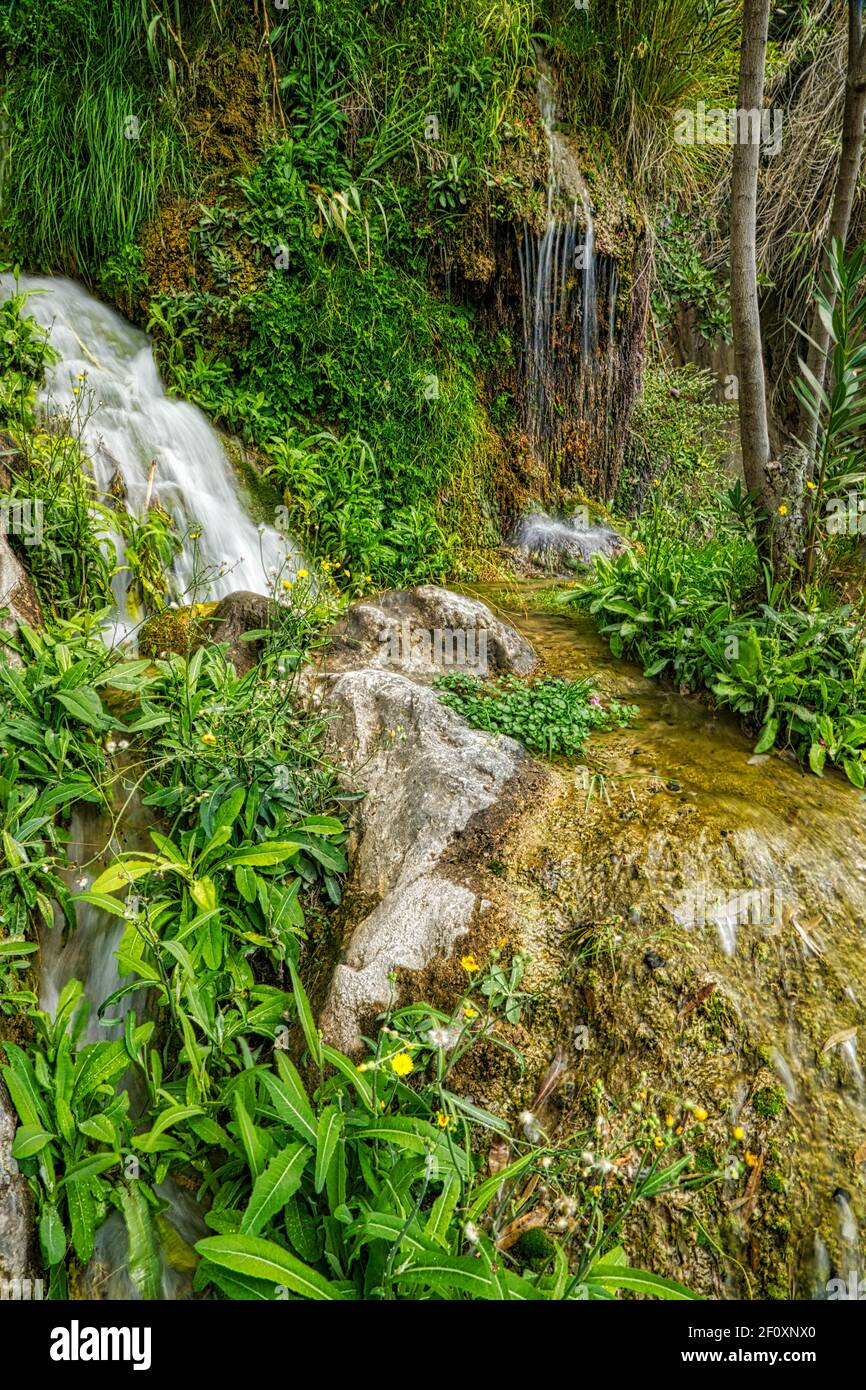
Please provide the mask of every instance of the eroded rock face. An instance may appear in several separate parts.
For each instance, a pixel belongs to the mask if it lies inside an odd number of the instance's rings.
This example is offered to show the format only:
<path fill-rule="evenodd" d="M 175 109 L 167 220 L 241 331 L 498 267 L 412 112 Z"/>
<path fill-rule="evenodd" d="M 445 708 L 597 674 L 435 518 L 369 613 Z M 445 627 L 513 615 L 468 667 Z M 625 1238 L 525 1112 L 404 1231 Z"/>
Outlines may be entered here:
<path fill-rule="evenodd" d="M 40 604 L 31 580 L 2 533 L 0 533 L 0 609 L 9 609 L 8 614 L 0 617 L 0 625 L 6 632 L 15 633 L 20 622 L 32 627 L 40 626 L 42 621 Z"/>
<path fill-rule="evenodd" d="M 0 1080 L 0 1283 L 29 1279 L 34 1275 L 36 1268 L 36 1252 L 34 1246 L 34 1218 L 32 1202 L 26 1181 L 20 1174 L 10 1152 L 17 1125 L 17 1116 L 4 1085 Z"/>
<path fill-rule="evenodd" d="M 372 600 L 353 605 L 336 629 L 328 663 L 332 671 L 366 666 L 400 672 L 416 680 L 429 681 L 436 674 L 453 669 L 481 675 L 504 673 L 527 675 L 536 666 L 536 657 L 529 643 L 512 626 L 497 619 L 488 607 L 477 600 L 436 586 L 422 586 L 415 590 L 391 590 Z"/>
<path fill-rule="evenodd" d="M 328 670 L 320 675 L 319 693 L 337 716 L 330 729 L 331 752 L 368 796 L 360 804 L 352 854 L 354 891 L 369 909 L 350 933 L 329 990 L 321 1020 L 328 1041 L 350 1052 L 358 1046 L 361 1019 L 386 1006 L 393 995 L 392 972 L 400 969 L 422 971 L 435 958 L 448 956 L 485 905 L 476 887 L 472 852 L 454 854 L 464 832 L 495 805 L 499 814 L 520 783 L 520 772 L 532 761 L 515 740 L 474 730 L 444 705 L 428 683 L 437 668 L 422 647 L 410 643 L 403 671 L 394 669 L 379 639 L 383 623 L 398 621 L 428 628 L 465 626 L 488 631 L 487 653 L 498 671 L 524 672 L 536 663 L 531 646 L 480 603 L 433 587 L 385 595 L 374 604 L 357 604 L 347 616 L 332 659 L 339 669 L 353 658 L 359 669 Z"/>

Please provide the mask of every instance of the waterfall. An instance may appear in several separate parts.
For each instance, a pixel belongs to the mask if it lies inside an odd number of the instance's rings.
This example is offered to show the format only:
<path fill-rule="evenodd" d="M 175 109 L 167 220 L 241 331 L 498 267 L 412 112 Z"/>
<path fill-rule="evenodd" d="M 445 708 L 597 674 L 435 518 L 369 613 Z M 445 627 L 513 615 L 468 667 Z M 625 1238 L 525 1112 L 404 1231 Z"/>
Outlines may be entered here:
<path fill-rule="evenodd" d="M 165 394 L 148 337 L 73 282 L 64 279 L 21 277 L 16 288 L 29 294 L 24 310 L 46 329 L 59 359 L 49 368 L 39 399 L 47 415 L 69 420 L 89 463 L 100 500 L 109 500 L 119 476 L 125 503 L 134 514 L 143 515 L 152 497 L 170 515 L 183 542 L 170 575 L 172 596 L 179 603 L 221 598 L 234 590 L 272 591 L 275 573 L 293 570 L 301 558 L 290 541 L 272 526 L 254 524 L 219 437 L 199 408 Z M 93 906 L 78 903 L 75 930 L 66 937 L 57 909 L 54 929 L 41 930 L 40 1008 L 53 1015 L 62 989 L 72 978 L 81 980 L 90 1010 L 83 1041 L 119 1036 L 129 1000 L 112 1008 L 113 1028 L 101 1024 L 96 1010 L 121 983 L 115 954 L 125 923 Z M 67 849 L 69 864 L 62 874 L 72 892 L 84 892 L 102 869 L 122 850 L 151 848 L 148 833 L 154 817 L 121 776 L 113 814 L 84 805 L 72 812 Z M 196 1202 L 170 1180 L 158 1189 L 169 1208 L 158 1220 L 163 1298 L 190 1297 L 191 1277 L 172 1268 L 171 1248 L 183 1239 L 189 1245 L 206 1232 Z M 130 1299 L 139 1296 L 127 1272 L 127 1233 L 118 1212 L 99 1228 L 93 1257 L 81 1275 L 81 1297 Z M 104 635 L 107 641 L 133 641 L 137 616 L 130 603 L 128 572 L 120 571 L 113 580 L 115 609 Z M 122 566 L 125 544 L 119 530 L 106 536 Z M 0 299 L 15 292 L 15 281 L 8 275 L 0 277 Z"/>
<path fill-rule="evenodd" d="M 220 438 L 200 409 L 166 394 L 154 358 L 149 337 L 67 278 L 22 276 L 17 287 L 29 295 L 24 311 L 46 329 L 59 360 L 49 368 L 40 398 L 48 413 L 75 418 L 85 453 L 90 460 L 97 492 L 107 499 L 113 481 L 119 474 L 128 509 L 141 516 L 152 496 L 172 518 L 179 536 L 185 538 L 171 575 L 173 597 L 180 603 L 217 599 L 234 590 L 270 591 L 273 583 L 268 571 L 297 563 L 295 548 L 272 526 L 257 528 L 247 511 Z M 114 578 L 113 638 L 129 637 L 139 616 L 129 610 L 129 574 L 123 571 Z M 16 288 L 11 275 L 0 276 L 0 297 L 8 297 Z M 116 531 L 111 536 L 120 565 L 123 561 L 123 539 Z"/>
<path fill-rule="evenodd" d="M 533 454 L 543 460 L 560 429 L 560 404 L 556 398 L 557 370 L 571 370 L 575 347 L 580 355 L 582 371 L 593 373 L 598 349 L 598 271 L 593 214 L 590 197 L 570 144 L 556 129 L 556 96 L 551 70 L 540 49 L 536 48 L 539 112 L 546 139 L 548 158 L 545 227 L 540 239 L 527 223 L 518 242 L 524 346 L 524 409 L 527 433 Z"/>

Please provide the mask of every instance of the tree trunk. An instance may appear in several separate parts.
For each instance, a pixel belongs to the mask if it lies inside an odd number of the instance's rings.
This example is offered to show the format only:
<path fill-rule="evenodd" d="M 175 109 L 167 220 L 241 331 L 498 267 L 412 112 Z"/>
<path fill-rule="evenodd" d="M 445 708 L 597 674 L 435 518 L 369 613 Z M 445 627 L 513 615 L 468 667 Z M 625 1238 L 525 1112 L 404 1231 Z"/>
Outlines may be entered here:
<path fill-rule="evenodd" d="M 863 31 L 862 0 L 849 0 L 847 72 L 840 156 L 827 239 L 821 265 L 826 266 L 830 248 L 836 239 L 846 245 L 853 203 L 858 183 L 862 157 L 866 111 L 866 38 Z M 829 334 L 816 304 L 811 317 L 807 365 L 821 386 L 825 383 Z M 817 422 L 802 405 L 799 420 L 799 437 L 810 461 L 814 460 L 817 444 Z M 832 304 L 835 298 L 828 283 L 827 292 Z"/>
<path fill-rule="evenodd" d="M 733 148 L 730 240 L 731 262 L 731 312 L 739 395 L 740 437 L 746 485 L 770 518 L 775 507 L 775 496 L 768 477 L 770 448 L 756 268 L 756 218 L 757 184 L 760 149 L 760 120 L 745 123 L 750 138 L 744 140 L 742 129 Z M 770 0 L 744 0 L 738 103 L 741 111 L 760 111 L 763 104 L 765 63 L 769 20 Z M 769 557 L 769 526 L 764 524 L 759 537 L 762 553 Z"/>

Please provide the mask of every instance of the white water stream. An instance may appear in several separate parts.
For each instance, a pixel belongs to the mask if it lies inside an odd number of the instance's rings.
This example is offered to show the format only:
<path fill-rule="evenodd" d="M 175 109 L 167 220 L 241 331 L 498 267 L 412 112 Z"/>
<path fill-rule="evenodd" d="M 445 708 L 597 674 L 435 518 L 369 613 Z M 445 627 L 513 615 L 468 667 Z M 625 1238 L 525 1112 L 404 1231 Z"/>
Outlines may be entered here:
<path fill-rule="evenodd" d="M 548 147 L 548 168 L 545 231 L 539 239 L 527 224 L 518 247 L 521 284 L 526 380 L 526 419 L 530 443 L 537 457 L 541 457 L 553 423 L 555 366 L 558 350 L 579 329 L 582 356 L 585 367 L 593 365 L 598 344 L 597 317 L 597 263 L 594 221 L 589 194 L 571 145 L 556 128 L 556 96 L 551 69 L 540 50 L 536 49 L 539 112 Z"/>
<path fill-rule="evenodd" d="M 259 530 L 249 515 L 219 436 L 198 407 L 167 395 L 155 363 L 150 338 L 72 280 L 22 275 L 17 287 L 28 294 L 25 311 L 45 328 L 59 359 L 49 370 L 40 399 L 49 414 L 71 418 L 90 461 L 98 492 L 105 498 L 117 473 L 122 480 L 126 504 L 132 514 L 143 515 L 149 493 L 171 516 L 184 545 L 173 566 L 173 595 L 180 604 L 218 599 L 237 589 L 266 593 L 274 585 L 268 570 L 294 566 L 299 557 L 291 543 L 271 525 Z M 122 570 L 115 578 L 114 640 L 132 635 L 138 615 L 129 611 L 129 574 Z M 8 297 L 16 287 L 11 275 L 0 276 L 0 298 Z M 115 533 L 111 538 L 122 563 L 122 539 Z"/>

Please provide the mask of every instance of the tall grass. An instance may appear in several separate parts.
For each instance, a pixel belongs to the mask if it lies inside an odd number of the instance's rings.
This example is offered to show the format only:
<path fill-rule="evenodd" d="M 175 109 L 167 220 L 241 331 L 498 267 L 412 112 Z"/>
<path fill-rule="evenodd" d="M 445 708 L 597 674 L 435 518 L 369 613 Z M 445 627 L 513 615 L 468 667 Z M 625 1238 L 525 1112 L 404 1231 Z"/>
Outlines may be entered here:
<path fill-rule="evenodd" d="M 7 137 L 2 194 L 2 226 L 14 254 L 35 268 L 83 272 L 99 264 L 134 238 L 139 225 L 153 212 L 161 184 L 184 185 L 188 159 L 180 126 L 170 120 L 143 76 L 146 34 L 137 0 L 93 0 L 79 7 L 62 0 L 50 0 L 45 7 L 54 21 L 33 32 L 13 27 L 14 11 L 2 21 L 11 58 L 4 96 Z"/>
<path fill-rule="evenodd" d="M 672 139 L 674 112 L 704 99 L 708 106 L 731 104 L 736 93 L 741 0 L 592 0 L 586 9 L 576 9 L 572 0 L 550 0 L 546 8 L 551 49 L 564 74 L 563 90 L 567 95 L 575 125 L 614 132 L 634 173 L 648 183 L 660 174 L 687 182 L 690 169 L 717 156 L 712 147 L 677 147 Z"/>

